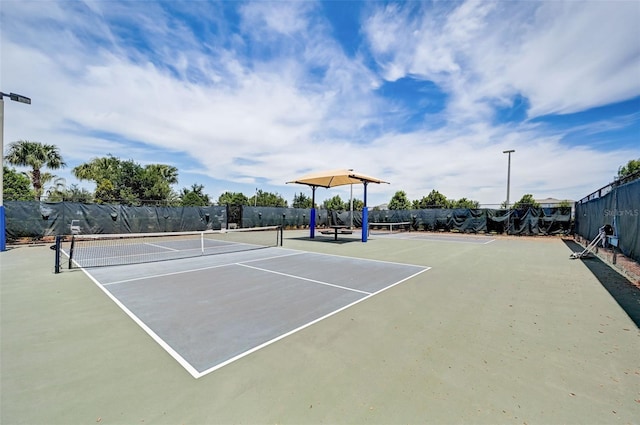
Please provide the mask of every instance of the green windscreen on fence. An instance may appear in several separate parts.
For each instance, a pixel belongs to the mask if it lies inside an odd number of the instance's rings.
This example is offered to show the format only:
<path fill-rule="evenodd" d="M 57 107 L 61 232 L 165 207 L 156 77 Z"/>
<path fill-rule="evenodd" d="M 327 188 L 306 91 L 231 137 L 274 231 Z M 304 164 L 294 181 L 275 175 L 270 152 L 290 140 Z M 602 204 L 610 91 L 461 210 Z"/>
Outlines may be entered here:
<path fill-rule="evenodd" d="M 30 201 L 6 201 L 5 206 L 7 240 L 16 240 L 22 238 L 34 238 L 59 235 L 78 234 L 103 234 L 217 230 L 226 225 L 226 207 L 213 206 L 205 207 L 159 207 L 87 204 L 67 202 L 53 203 Z"/>
<path fill-rule="evenodd" d="M 619 248 L 625 256 L 640 262 L 640 179 L 615 187 L 603 196 L 576 204 L 576 233 L 589 240 L 593 240 L 598 234 L 599 228 L 608 224 L 617 229 Z"/>
<path fill-rule="evenodd" d="M 289 228 L 304 228 L 309 226 L 310 220 L 310 209 L 298 208 L 266 207 L 257 206 L 242 206 L 242 216 L 241 227 L 246 228 L 279 225 Z M 327 224 L 327 210 L 320 210 L 316 209 L 316 226 L 322 226 Z"/>
<path fill-rule="evenodd" d="M 282 226 L 286 228 L 308 228 L 310 221 L 310 209 L 249 206 L 170 207 L 133 207 L 129 206 L 71 203 L 51 203 L 8 201 L 6 205 L 7 240 L 71 234 L 136 233 L 216 230 L 231 227 L 248 228 L 270 226 Z M 535 235 L 566 234 L 571 231 L 571 208 L 526 208 L 522 209 L 454 209 L 369 210 L 368 223 L 409 223 L 412 229 L 418 231 L 454 231 L 468 233 L 503 233 L 515 235 Z M 316 208 L 316 226 L 321 227 L 332 225 L 362 226 L 362 211 L 354 211 L 352 217 L 350 211 L 331 211 Z M 634 198 L 632 190 L 628 193 L 622 191 L 620 197 Z M 234 218 L 228 217 L 230 209 Z"/>

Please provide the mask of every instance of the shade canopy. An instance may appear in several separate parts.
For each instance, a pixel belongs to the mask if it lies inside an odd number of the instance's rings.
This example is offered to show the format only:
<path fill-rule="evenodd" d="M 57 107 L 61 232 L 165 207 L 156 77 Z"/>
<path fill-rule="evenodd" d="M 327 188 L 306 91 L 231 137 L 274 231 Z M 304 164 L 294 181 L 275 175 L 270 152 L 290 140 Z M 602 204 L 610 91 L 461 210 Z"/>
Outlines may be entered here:
<path fill-rule="evenodd" d="M 303 176 L 295 180 L 286 183 L 292 183 L 303 184 L 315 187 L 322 187 L 327 188 L 344 185 L 370 183 L 388 183 L 377 178 L 358 173 L 348 169 L 338 169 L 333 170 L 311 173 Z"/>

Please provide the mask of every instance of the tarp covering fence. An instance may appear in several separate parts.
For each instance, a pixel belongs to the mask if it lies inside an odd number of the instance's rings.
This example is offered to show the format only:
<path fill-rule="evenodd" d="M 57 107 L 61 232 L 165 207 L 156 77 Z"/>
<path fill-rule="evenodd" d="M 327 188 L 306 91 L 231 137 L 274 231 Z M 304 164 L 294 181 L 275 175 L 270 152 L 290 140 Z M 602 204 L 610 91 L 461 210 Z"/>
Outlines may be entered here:
<path fill-rule="evenodd" d="M 413 230 L 436 231 L 454 231 L 468 233 L 506 233 L 512 235 L 536 235 L 565 234 L 571 231 L 571 208 L 528 208 L 523 209 L 498 210 L 494 209 L 429 209 L 390 211 L 372 211 L 371 223 L 382 222 L 411 222 Z"/>
<path fill-rule="evenodd" d="M 608 224 L 617 230 L 618 242 L 618 247 L 624 255 L 640 262 L 640 179 L 618 186 L 612 186 L 610 191 L 596 198 L 590 197 L 577 203 L 575 215 L 576 227 L 575 232 L 586 239 L 593 240 L 598 234 L 600 227 Z"/>
<path fill-rule="evenodd" d="M 287 228 L 308 228 L 310 221 L 310 209 L 296 208 L 268 207 L 262 207 L 242 206 L 242 218 L 241 227 L 246 228 L 279 225 L 283 225 Z M 328 211 L 316 209 L 316 226 L 326 226 Z"/>
<path fill-rule="evenodd" d="M 7 201 L 5 205 L 7 240 L 69 234 L 72 221 L 79 226 L 79 232 L 84 234 L 105 233 L 138 233 L 176 231 L 194 231 L 227 228 L 231 225 L 245 228 L 278 225 L 283 225 L 287 228 L 308 228 L 310 221 L 310 209 L 243 206 L 174 207 L 130 206 L 72 203 L 49 203 L 29 201 Z M 571 232 L 571 217 L 570 208 L 529 208 L 521 210 L 474 209 L 369 210 L 369 223 L 409 222 L 413 231 L 453 231 L 469 233 L 506 233 L 516 235 L 541 235 L 567 233 Z M 316 226 L 322 227 L 334 224 L 362 227 L 362 211 L 353 211 L 353 222 L 349 211 L 331 211 L 316 208 Z"/>
<path fill-rule="evenodd" d="M 223 206 L 193 207 L 161 207 L 131 206 L 75 203 L 70 202 L 52 203 L 29 201 L 5 201 L 6 235 L 8 240 L 70 234 L 72 224 L 77 227 L 78 232 L 84 234 L 96 234 L 139 233 L 219 229 L 227 223 L 226 213 L 227 209 Z"/>

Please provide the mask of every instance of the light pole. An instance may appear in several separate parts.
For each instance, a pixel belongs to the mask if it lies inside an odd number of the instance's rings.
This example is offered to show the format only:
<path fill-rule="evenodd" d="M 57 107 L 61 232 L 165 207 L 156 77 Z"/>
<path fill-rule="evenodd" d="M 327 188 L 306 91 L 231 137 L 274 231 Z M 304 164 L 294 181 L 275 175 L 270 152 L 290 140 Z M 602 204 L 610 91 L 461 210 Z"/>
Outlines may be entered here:
<path fill-rule="evenodd" d="M 510 205 L 510 171 L 511 165 L 510 167 L 511 161 L 511 153 L 515 152 L 515 150 L 506 150 L 502 152 L 508 154 L 508 165 L 507 186 L 506 207 L 508 209 Z"/>
<path fill-rule="evenodd" d="M 13 93 L 5 94 L 7 93 L 0 92 L 0 251 L 6 251 L 6 236 L 5 211 L 3 201 L 3 177 L 4 155 L 3 135 L 4 131 L 4 102 L 3 97 L 8 96 L 13 101 L 27 104 L 31 104 L 31 99 L 21 95 Z"/>

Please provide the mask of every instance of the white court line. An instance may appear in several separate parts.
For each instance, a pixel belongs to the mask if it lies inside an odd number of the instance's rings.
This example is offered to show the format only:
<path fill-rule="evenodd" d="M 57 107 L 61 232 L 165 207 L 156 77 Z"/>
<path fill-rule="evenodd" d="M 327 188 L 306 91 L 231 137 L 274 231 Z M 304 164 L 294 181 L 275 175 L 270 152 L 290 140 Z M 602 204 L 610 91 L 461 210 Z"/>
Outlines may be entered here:
<path fill-rule="evenodd" d="M 237 265 L 244 267 L 253 269 L 261 271 L 293 278 L 323 285 L 360 293 L 367 295 L 371 295 L 371 293 L 364 291 L 329 283 L 299 276 L 275 271 L 267 269 L 251 266 L 246 264 L 238 263 Z"/>
<path fill-rule="evenodd" d="M 298 332 L 319 322 L 343 311 L 378 294 L 410 279 L 426 271 L 431 269 L 431 267 L 425 267 L 424 269 L 399 281 L 368 295 L 316 319 L 301 326 L 274 338 L 216 365 L 197 374 L 196 379 L 206 375 L 231 363 L 257 351 Z"/>
<path fill-rule="evenodd" d="M 105 286 L 116 283 L 101 284 L 85 268 L 81 268 L 87 276 L 138 325 L 188 372 L 192 376 L 196 379 L 200 378 L 231 363 L 285 338 L 347 309 L 406 281 L 432 268 L 430 267 L 384 261 L 342 256 L 329 254 L 313 253 L 302 251 L 297 251 L 292 253 L 264 258 L 249 260 L 243 262 L 233 263 L 196 269 L 190 271 L 204 270 L 231 265 L 238 265 L 272 273 L 278 273 L 243 264 L 267 259 L 306 254 L 317 254 L 345 258 L 349 258 L 364 261 L 370 261 L 423 268 L 415 273 L 372 293 L 356 290 L 352 288 L 342 288 L 362 293 L 363 297 L 283 334 L 269 340 L 201 372 L 196 369 L 184 358 L 112 294 Z M 145 279 L 162 276 L 189 272 L 185 271 L 127 280 L 122 282 Z M 293 278 L 313 281 L 299 276 L 289 275 Z M 316 280 L 316 283 L 327 284 Z"/>
<path fill-rule="evenodd" d="M 405 236 L 387 235 L 378 235 L 384 238 L 393 239 L 407 240 L 426 241 L 449 242 L 454 243 L 460 243 L 480 245 L 485 245 L 493 242 L 497 239 L 491 239 L 485 242 L 480 242 L 480 239 L 475 239 L 469 238 L 468 240 L 464 240 L 463 241 L 464 237 L 458 237 L 458 239 L 446 239 L 449 238 L 453 238 L 456 236 L 440 236 L 418 235 Z"/>
<path fill-rule="evenodd" d="M 347 259 L 352 259 L 362 261 L 379 263 L 396 265 L 414 267 L 419 267 L 423 268 L 428 266 L 426 266 L 408 263 L 403 263 L 391 261 L 372 259 L 357 257 L 353 257 L 335 254 L 316 252 L 302 251 L 298 251 L 304 254 L 318 255 L 323 256 L 335 257 Z M 298 250 L 289 249 L 293 251 L 297 251 Z"/>
<path fill-rule="evenodd" d="M 106 286 L 130 282 L 141 280 L 151 279 L 175 275 L 183 274 L 200 271 L 213 269 L 235 265 L 242 265 L 242 263 L 246 263 L 290 256 L 299 255 L 303 252 L 295 252 L 287 254 L 265 257 L 257 259 L 248 260 L 240 262 L 229 263 L 186 270 L 180 271 L 163 273 L 154 275 L 147 275 L 139 277 L 104 283 L 102 285 Z"/>
<path fill-rule="evenodd" d="M 144 245 L 147 245 L 155 247 L 172 251 L 180 251 L 177 249 L 175 249 L 165 246 L 152 243 L 144 243 Z"/>
<path fill-rule="evenodd" d="M 155 341 L 196 379 L 199 377 L 200 373 L 185 359 L 167 343 L 148 326 L 112 294 L 85 269 L 82 269 L 89 278 L 117 305 L 137 324 Z"/>

